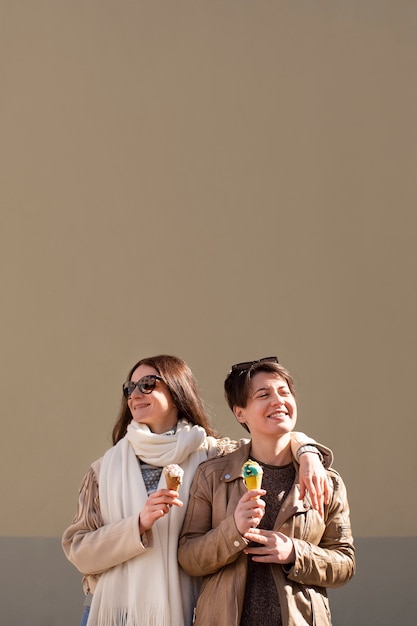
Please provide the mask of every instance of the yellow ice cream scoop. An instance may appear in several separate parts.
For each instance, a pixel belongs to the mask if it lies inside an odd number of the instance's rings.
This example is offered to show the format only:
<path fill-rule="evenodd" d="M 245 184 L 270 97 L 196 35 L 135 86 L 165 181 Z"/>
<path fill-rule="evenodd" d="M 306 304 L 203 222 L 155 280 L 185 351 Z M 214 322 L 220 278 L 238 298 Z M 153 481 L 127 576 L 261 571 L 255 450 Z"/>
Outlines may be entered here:
<path fill-rule="evenodd" d="M 242 475 L 244 479 L 246 486 L 248 490 L 256 489 L 260 489 L 262 481 L 263 474 L 263 470 L 261 466 L 255 461 L 249 459 L 242 467 Z"/>

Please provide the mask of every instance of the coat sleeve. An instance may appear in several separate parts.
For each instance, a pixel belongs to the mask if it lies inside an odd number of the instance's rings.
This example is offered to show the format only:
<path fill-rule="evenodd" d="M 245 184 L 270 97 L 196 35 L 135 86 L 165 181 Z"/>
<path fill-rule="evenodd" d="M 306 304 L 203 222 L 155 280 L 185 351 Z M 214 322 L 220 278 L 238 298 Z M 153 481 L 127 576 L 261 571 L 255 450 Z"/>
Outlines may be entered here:
<path fill-rule="evenodd" d="M 151 546 L 152 540 L 151 532 L 140 539 L 138 514 L 104 526 L 100 509 L 98 479 L 93 465 L 87 473 L 80 488 L 77 513 L 72 523 L 65 531 L 62 538 L 62 546 L 67 559 L 82 573 L 88 576 L 100 574 L 114 566 L 133 558 Z"/>
<path fill-rule="evenodd" d="M 287 573 L 288 578 L 302 584 L 333 588 L 343 585 L 351 579 L 355 572 L 355 555 L 346 490 L 345 486 L 340 476 L 334 470 L 330 470 L 332 476 L 333 490 L 331 501 L 325 512 L 325 529 L 318 545 L 301 539 L 293 538 L 296 556 L 294 565 Z"/>
<path fill-rule="evenodd" d="M 196 473 L 192 484 L 187 511 L 179 541 L 178 559 L 182 568 L 191 576 L 205 576 L 216 572 L 223 567 L 235 561 L 240 555 L 248 542 L 242 537 L 237 529 L 233 515 L 225 514 L 224 518 L 216 527 L 212 528 L 212 487 L 200 466 Z"/>

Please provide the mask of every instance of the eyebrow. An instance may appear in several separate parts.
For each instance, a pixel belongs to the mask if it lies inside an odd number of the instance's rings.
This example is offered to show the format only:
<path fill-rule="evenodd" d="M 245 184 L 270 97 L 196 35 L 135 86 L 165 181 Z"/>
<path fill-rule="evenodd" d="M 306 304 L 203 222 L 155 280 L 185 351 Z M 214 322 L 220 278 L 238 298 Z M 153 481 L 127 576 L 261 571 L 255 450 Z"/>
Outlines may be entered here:
<path fill-rule="evenodd" d="M 262 387 L 261 387 L 253 391 L 253 393 L 256 393 L 260 391 L 267 390 L 270 388 L 266 386 Z"/>

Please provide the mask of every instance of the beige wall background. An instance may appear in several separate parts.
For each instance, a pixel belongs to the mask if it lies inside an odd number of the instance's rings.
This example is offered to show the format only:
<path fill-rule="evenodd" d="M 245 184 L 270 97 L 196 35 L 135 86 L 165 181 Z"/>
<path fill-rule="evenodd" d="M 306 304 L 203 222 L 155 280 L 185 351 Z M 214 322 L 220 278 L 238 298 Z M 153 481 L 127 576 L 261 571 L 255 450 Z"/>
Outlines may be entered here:
<path fill-rule="evenodd" d="M 110 435 L 119 405 L 121 385 L 130 366 L 139 358 L 162 352 L 177 354 L 190 363 L 217 428 L 226 435 L 243 436 L 223 400 L 222 383 L 231 363 L 276 354 L 294 375 L 298 391 L 299 428 L 331 447 L 348 488 L 358 552 L 358 577 L 332 599 L 337 625 L 414 625 L 416 576 L 409 553 L 416 554 L 415 439 L 416 314 L 417 6 L 413 0 L 361 0 L 322 2 L 278 0 L 188 0 L 128 1 L 0 0 L 0 131 L 1 135 L 0 238 L 2 301 L 0 312 L 3 433 L 0 443 L 2 512 L 0 522 L 2 612 L 9 626 L 79 624 L 82 600 L 80 576 L 62 557 L 58 540 L 74 514 L 79 483 L 89 464 L 110 446 Z"/>

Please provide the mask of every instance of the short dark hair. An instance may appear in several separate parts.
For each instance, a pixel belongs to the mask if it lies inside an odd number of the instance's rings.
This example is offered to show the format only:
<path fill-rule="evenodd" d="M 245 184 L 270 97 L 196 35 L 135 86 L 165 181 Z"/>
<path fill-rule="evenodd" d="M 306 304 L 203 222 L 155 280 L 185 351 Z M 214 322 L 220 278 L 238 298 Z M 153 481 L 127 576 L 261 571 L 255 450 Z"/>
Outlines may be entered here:
<path fill-rule="evenodd" d="M 247 370 L 237 369 L 231 369 L 226 378 L 224 384 L 225 397 L 230 408 L 233 412 L 234 407 L 246 408 L 250 395 L 250 383 L 252 378 L 257 374 L 261 372 L 268 372 L 276 375 L 285 380 L 292 394 L 295 396 L 295 390 L 293 378 L 286 368 L 280 364 L 270 361 L 255 361 Z M 248 430 L 248 428 L 243 424 L 242 425 Z"/>

